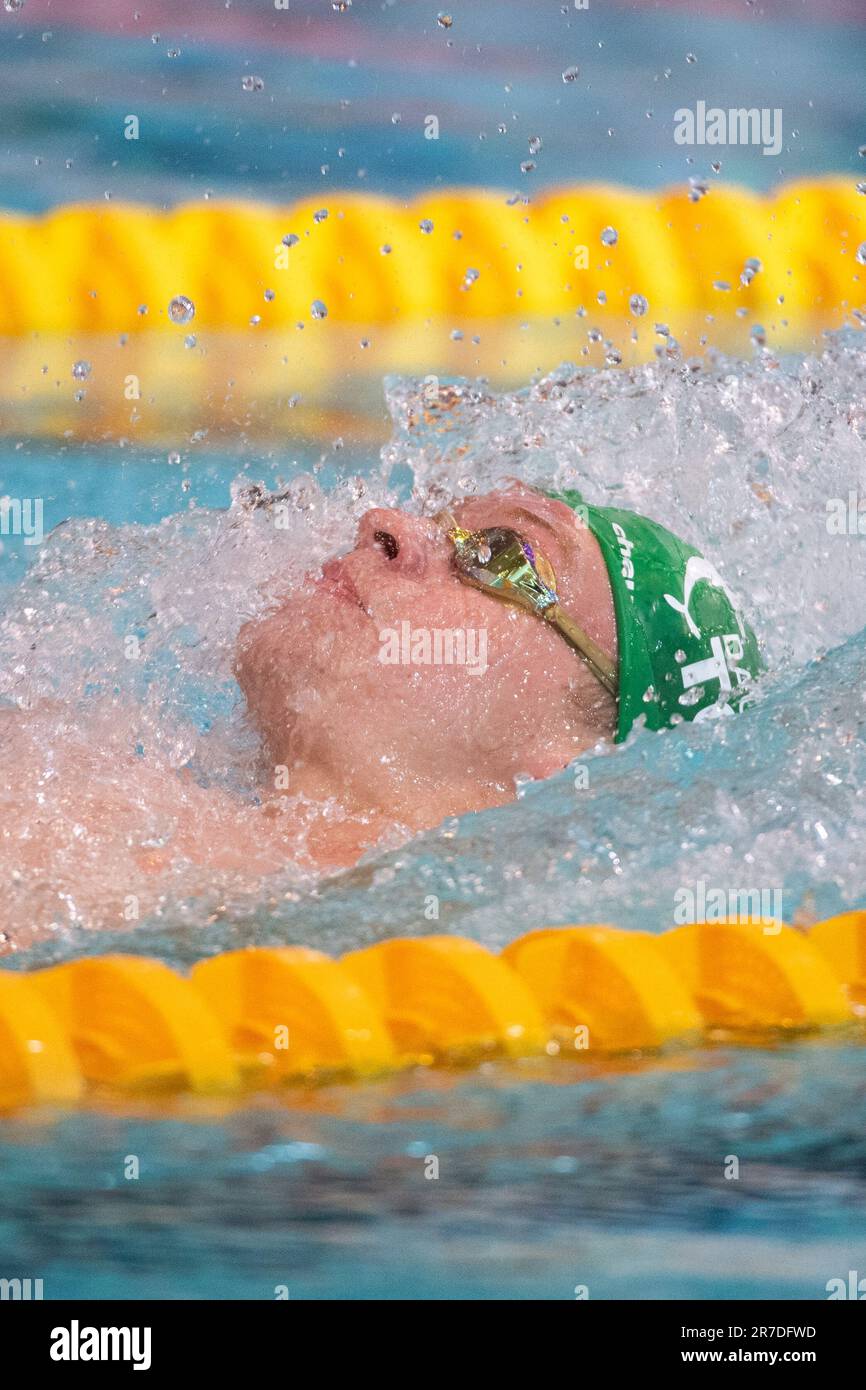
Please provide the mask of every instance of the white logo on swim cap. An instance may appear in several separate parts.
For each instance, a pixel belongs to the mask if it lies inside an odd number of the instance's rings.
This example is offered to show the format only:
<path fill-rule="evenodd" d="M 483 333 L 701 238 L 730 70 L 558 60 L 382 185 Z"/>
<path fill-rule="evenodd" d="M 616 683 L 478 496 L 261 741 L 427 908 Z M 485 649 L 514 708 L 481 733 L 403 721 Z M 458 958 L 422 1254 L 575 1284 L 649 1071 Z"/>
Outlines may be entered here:
<path fill-rule="evenodd" d="M 700 581 L 704 581 L 723 591 L 734 609 L 734 613 L 741 637 L 745 635 L 743 624 L 737 608 L 737 601 L 725 581 L 711 562 L 699 555 L 693 555 L 688 560 L 684 576 L 684 591 L 683 602 L 678 601 L 674 596 L 665 593 L 664 597 L 668 604 L 683 616 L 692 635 L 697 638 L 701 638 L 701 631 L 690 612 L 690 604 L 695 587 Z"/>
<path fill-rule="evenodd" d="M 629 590 L 634 590 L 634 577 L 635 573 L 634 566 L 631 556 L 634 544 L 630 541 L 621 525 L 615 521 L 611 524 L 620 549 L 622 561 L 621 573 Z"/>
<path fill-rule="evenodd" d="M 726 693 L 749 683 L 751 672 L 737 664 L 745 657 L 743 640 L 737 633 L 721 635 L 713 635 L 710 639 L 711 655 L 681 668 L 681 674 L 684 693 L 715 679 L 719 681 L 719 698 L 723 699 Z M 679 696 L 679 702 L 684 705 L 691 703 L 686 694 Z"/>

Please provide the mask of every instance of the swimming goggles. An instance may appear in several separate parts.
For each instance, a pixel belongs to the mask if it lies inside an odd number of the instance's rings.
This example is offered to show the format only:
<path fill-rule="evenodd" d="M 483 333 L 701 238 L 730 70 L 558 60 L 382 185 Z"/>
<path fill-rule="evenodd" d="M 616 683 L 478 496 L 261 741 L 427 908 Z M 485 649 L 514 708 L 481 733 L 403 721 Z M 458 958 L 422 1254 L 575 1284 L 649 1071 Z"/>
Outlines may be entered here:
<path fill-rule="evenodd" d="M 593 674 L 613 696 L 617 693 L 617 665 L 560 605 L 555 574 L 548 560 L 516 531 L 505 527 L 495 527 L 467 532 L 446 509 L 433 519 L 445 530 L 454 548 L 453 561 L 455 572 L 462 581 L 492 595 L 525 608 L 548 622 L 582 658 Z"/>

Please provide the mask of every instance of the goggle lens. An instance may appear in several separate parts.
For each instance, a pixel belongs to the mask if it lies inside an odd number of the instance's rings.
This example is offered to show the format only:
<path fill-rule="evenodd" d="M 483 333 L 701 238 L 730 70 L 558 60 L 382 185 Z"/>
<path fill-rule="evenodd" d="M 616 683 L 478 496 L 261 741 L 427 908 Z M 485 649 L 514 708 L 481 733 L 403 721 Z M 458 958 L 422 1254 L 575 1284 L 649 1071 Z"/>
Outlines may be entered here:
<path fill-rule="evenodd" d="M 443 520 L 454 546 L 454 564 L 460 576 L 477 587 L 496 593 L 540 614 L 558 602 L 555 575 L 548 561 L 519 533 L 509 528 L 495 527 L 470 532 L 459 527 L 448 514 Z"/>

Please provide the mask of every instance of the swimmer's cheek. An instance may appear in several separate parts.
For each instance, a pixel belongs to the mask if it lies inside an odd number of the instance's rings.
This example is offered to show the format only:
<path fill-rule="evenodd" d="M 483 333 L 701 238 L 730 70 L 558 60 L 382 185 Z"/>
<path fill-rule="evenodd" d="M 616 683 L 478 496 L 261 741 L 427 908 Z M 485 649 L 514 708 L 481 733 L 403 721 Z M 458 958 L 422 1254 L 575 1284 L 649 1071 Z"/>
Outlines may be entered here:
<path fill-rule="evenodd" d="M 135 865 L 141 872 L 149 874 L 157 874 L 165 872 L 171 867 L 172 856 L 168 851 L 147 848 L 133 851 L 132 857 Z"/>

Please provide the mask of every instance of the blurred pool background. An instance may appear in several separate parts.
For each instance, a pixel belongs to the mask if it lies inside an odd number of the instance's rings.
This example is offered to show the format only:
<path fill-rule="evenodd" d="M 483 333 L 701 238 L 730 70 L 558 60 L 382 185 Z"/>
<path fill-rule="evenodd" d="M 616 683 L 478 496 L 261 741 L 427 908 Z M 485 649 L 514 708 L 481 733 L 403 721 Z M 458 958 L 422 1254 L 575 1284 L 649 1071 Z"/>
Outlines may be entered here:
<path fill-rule="evenodd" d="M 179 1102 L 158 1120 L 145 1108 L 7 1119 L 0 1128 L 0 1275 L 44 1277 L 46 1297 L 268 1297 L 283 1283 L 294 1297 L 572 1297 L 580 1284 L 594 1297 L 815 1297 L 866 1259 L 863 1051 L 814 1045 L 765 1051 L 721 1050 L 613 1068 L 487 1066 L 481 1074 L 399 1078 L 367 1088 L 326 1087 L 224 1113 Z M 771 192 L 784 181 L 828 173 L 864 179 L 866 15 L 860 0 L 647 3 L 481 0 L 438 8 L 436 3 L 293 0 L 285 12 L 262 0 L 176 4 L 143 0 L 29 0 L 0 9 L 0 192 L 4 209 L 34 214 L 73 202 L 175 204 L 233 199 L 276 202 L 353 190 L 404 198 L 436 188 L 481 187 L 531 198 L 556 185 L 602 180 L 650 190 L 696 178 Z M 7 341 L 0 345 L 0 494 L 44 498 L 46 530 L 73 515 L 123 524 L 155 522 L 188 506 L 187 481 L 200 507 L 224 507 L 237 472 L 267 480 L 321 466 L 320 481 L 373 472 L 391 427 L 381 383 L 385 372 L 489 374 L 499 387 L 515 387 L 582 351 L 586 325 L 564 321 L 484 325 L 479 344 L 418 320 L 404 333 L 359 327 L 340 340 L 321 383 L 305 375 L 301 403 L 258 395 L 253 330 L 207 339 L 213 391 L 187 403 L 182 388 L 160 379 L 144 439 L 93 412 L 69 369 L 75 360 L 111 361 L 119 343 Z M 812 710 L 850 795 L 851 825 L 862 764 L 854 713 L 833 744 L 834 698 L 826 667 L 780 696 L 781 716 L 760 726 L 753 748 L 765 743 L 786 809 L 807 786 L 791 771 Z M 709 782 L 734 821 L 740 777 L 736 749 L 691 750 L 673 742 L 657 772 L 633 749 L 626 770 L 649 815 L 681 816 L 683 786 L 699 820 Z M 673 111 L 697 101 L 784 110 L 784 151 L 774 160 L 752 147 L 724 148 L 716 174 L 710 154 L 673 144 Z M 499 909 L 504 939 L 517 929 L 527 890 L 501 884 L 497 844 L 514 854 L 517 831 L 503 819 L 456 843 L 482 888 L 460 881 L 456 893 L 469 931 L 478 891 L 484 940 Z M 339 936 L 354 900 L 365 922 L 399 920 L 401 884 L 423 858 L 373 889 L 357 885 L 297 911 L 286 940 L 313 922 L 323 941 Z M 793 858 L 798 900 L 817 890 L 830 911 L 840 889 L 820 883 L 820 864 L 778 841 L 774 853 Z M 0 582 L 15 613 L 15 586 L 33 555 L 20 536 L 2 537 Z M 525 852 L 535 867 L 551 805 L 560 822 L 561 785 L 534 799 L 538 841 Z M 849 897 L 858 848 L 832 823 L 838 857 L 831 861 Z M 862 684 L 863 646 L 853 642 L 834 668 L 853 691 Z M 32 388 L 48 361 L 59 385 L 51 410 Z M 598 822 L 619 826 L 602 770 Z M 268 353 L 291 351 L 290 372 L 302 373 L 305 346 L 278 343 Z M 126 142 L 122 124 L 130 111 L 140 116 L 143 138 Z M 123 1180 L 124 1156 L 141 1156 L 141 1181 Z M 727 1154 L 742 1157 L 742 1181 L 723 1180 Z M 440 1181 L 423 1179 L 424 1155 L 440 1155 Z M 815 350 L 812 325 L 793 324 L 802 348 Z M 191 947 L 167 941 L 162 953 L 180 961 Z M 441 123 L 438 141 L 423 138 L 430 113 Z M 817 421 L 797 447 L 818 449 Z M 568 66 L 580 65 L 581 80 L 562 83 Z M 792 396 L 785 427 L 799 419 Z M 738 347 L 750 352 L 748 323 Z"/>
<path fill-rule="evenodd" d="M 474 185 L 536 192 L 547 185 L 605 180 L 648 189 L 710 173 L 710 150 L 688 151 L 670 138 L 674 110 L 703 98 L 710 106 L 783 108 L 785 137 L 782 155 L 770 159 L 754 146 L 730 146 L 720 153 L 723 179 L 761 190 L 814 173 L 864 171 L 856 150 L 864 143 L 862 81 L 866 16 L 860 0 L 668 0 L 592 0 L 584 11 L 568 0 L 458 0 L 448 7 L 421 0 L 358 0 L 343 10 L 326 0 L 294 0 L 282 11 L 270 0 L 194 0 L 181 8 L 168 0 L 27 0 L 16 13 L 0 12 L 0 172 L 3 206 L 38 211 L 66 202 L 110 198 L 168 205 L 206 195 L 281 202 L 318 190 L 357 189 L 404 196 L 436 186 Z M 132 148 L 123 136 L 123 118 L 138 113 L 146 133 Z M 531 173 L 520 173 L 533 134 L 544 141 Z M 438 115 L 439 140 L 424 139 L 424 117 Z M 243 76 L 262 78 L 263 91 L 243 91 Z M 565 87 L 560 74 L 577 64 L 581 78 Z"/>

